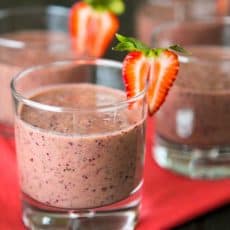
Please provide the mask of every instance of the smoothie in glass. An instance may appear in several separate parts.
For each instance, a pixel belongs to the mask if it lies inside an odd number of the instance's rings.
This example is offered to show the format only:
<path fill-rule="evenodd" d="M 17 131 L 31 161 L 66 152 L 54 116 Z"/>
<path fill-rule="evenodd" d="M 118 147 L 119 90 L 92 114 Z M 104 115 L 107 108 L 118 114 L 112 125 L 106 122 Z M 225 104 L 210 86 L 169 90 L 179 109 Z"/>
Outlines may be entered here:
<path fill-rule="evenodd" d="M 145 145 L 145 123 L 147 112 L 145 97 L 145 90 L 133 98 L 127 99 L 122 80 L 120 63 L 106 60 L 74 60 L 72 61 L 64 61 L 42 66 L 33 67 L 19 74 L 12 82 L 12 90 L 15 101 L 15 133 L 17 156 L 23 208 L 23 223 L 30 228 L 40 228 L 49 226 L 55 229 L 64 229 L 78 225 L 82 229 L 91 229 L 96 224 L 102 229 L 121 229 L 125 228 L 134 229 L 137 221 L 140 206 Z"/>
<path fill-rule="evenodd" d="M 8 48 L 6 40 L 5 42 L 6 46 L 0 44 L 0 68 L 1 72 L 0 77 L 1 84 L 0 99 L 1 112 L 0 113 L 0 122 L 8 125 L 12 125 L 13 121 L 13 116 L 12 101 L 10 91 L 10 82 L 15 75 L 22 70 L 27 67 L 32 66 L 38 64 L 48 63 L 54 61 L 60 60 L 64 58 L 72 58 L 76 57 L 76 53 L 68 47 L 68 34 L 63 33 L 59 32 L 48 32 L 40 30 L 36 30 L 32 31 L 24 31 L 6 34 L 2 35 L 2 39 L 5 39 L 13 41 L 18 41 L 14 44 L 20 44 L 23 46 L 20 48 Z"/>
<path fill-rule="evenodd" d="M 42 6 L 38 7 L 29 7 L 5 9 L 0 10 L 1 17 L 0 20 L 0 80 L 1 84 L 0 97 L 0 135 L 13 137 L 13 118 L 12 99 L 10 91 L 10 82 L 14 76 L 25 68 L 35 65 L 47 63 L 63 59 L 77 58 L 77 54 L 72 48 L 70 38 L 68 31 L 68 8 L 55 6 Z"/>
<path fill-rule="evenodd" d="M 176 81 L 169 94 L 168 99 L 156 116 L 156 134 L 155 147 L 153 147 L 153 156 L 159 165 L 166 168 L 189 176 L 195 178 L 207 177 L 208 178 L 215 178 L 228 177 L 230 174 L 229 166 L 230 158 L 229 152 L 230 138 L 229 105 L 230 93 L 229 89 L 230 83 L 229 75 L 230 67 L 230 44 L 229 33 L 230 25 L 227 17 L 213 17 L 212 20 L 203 19 L 186 22 L 166 24 L 153 34 L 153 39 L 156 45 L 160 46 L 173 43 L 181 44 L 192 54 L 188 57 L 181 57 L 181 65 L 180 72 Z M 184 34 L 188 36 L 181 36 Z"/>
<path fill-rule="evenodd" d="M 138 122 L 136 117 L 128 111 L 123 111 L 117 114 L 113 122 L 108 115 L 94 111 L 86 114 L 79 115 L 65 114 L 61 116 L 58 114 L 44 113 L 40 113 L 28 107 L 23 107 L 20 113 L 20 119 L 16 119 L 16 134 L 18 154 L 18 158 L 22 190 L 24 194 L 33 199 L 49 206 L 69 209 L 73 209 L 98 207 L 114 203 L 128 197 L 141 182 L 142 175 L 144 136 L 143 137 L 144 125 L 144 120 Z M 88 84 L 77 84 L 75 85 L 65 85 L 43 90 L 39 93 L 32 96 L 31 99 L 45 104 L 72 107 L 87 108 L 94 109 L 98 103 L 115 103 L 120 100 L 125 98 L 125 94 L 119 91 L 103 87 L 98 87 Z"/>

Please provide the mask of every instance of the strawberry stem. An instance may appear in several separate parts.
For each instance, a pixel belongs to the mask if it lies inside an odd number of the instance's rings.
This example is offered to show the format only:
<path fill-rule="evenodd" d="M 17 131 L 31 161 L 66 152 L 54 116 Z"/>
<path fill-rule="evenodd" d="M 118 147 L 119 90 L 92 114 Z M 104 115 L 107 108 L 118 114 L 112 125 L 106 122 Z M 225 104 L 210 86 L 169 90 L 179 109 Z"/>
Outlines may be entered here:
<path fill-rule="evenodd" d="M 123 1 L 124 0 L 84 0 L 84 1 L 97 11 L 101 12 L 106 11 L 112 12 L 113 13 L 117 15 L 118 15 L 122 14 L 125 10 L 125 5 Z"/>
<path fill-rule="evenodd" d="M 113 46 L 113 50 L 118 51 L 125 51 L 129 52 L 136 51 L 142 52 L 146 57 L 157 57 L 164 51 L 169 49 L 173 50 L 177 52 L 188 54 L 188 52 L 182 47 L 178 45 L 174 45 L 170 46 L 167 48 L 151 48 L 146 45 L 140 41 L 132 37 L 127 37 L 120 34 L 116 34 L 116 37 L 118 41 L 118 43 L 114 48 Z"/>

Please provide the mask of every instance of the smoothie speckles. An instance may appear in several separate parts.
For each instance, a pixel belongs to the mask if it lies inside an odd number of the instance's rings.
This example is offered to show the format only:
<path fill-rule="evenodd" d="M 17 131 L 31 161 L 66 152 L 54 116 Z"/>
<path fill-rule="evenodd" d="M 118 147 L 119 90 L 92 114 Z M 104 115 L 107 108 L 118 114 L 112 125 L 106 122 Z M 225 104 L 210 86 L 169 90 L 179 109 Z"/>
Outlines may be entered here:
<path fill-rule="evenodd" d="M 18 156 L 22 189 L 25 194 L 38 201 L 44 203 L 48 202 L 50 206 L 64 208 L 86 208 L 97 207 L 103 205 L 108 205 L 121 200 L 129 196 L 132 191 L 141 183 L 142 173 L 144 145 L 144 121 L 137 122 L 136 114 L 132 114 L 128 109 L 116 112 L 119 114 L 117 121 L 113 116 L 109 116 L 102 113 L 96 113 L 80 115 L 75 114 L 75 118 L 78 117 L 77 123 L 73 125 L 73 119 L 68 119 L 71 114 L 63 115 L 45 113 L 37 116 L 35 111 L 27 107 L 21 109 L 21 119 L 16 117 L 16 128 Z M 94 98 L 99 92 L 104 95 L 109 94 L 117 100 L 123 98 L 124 94 L 120 91 L 111 89 L 104 87 L 97 87 L 87 84 L 78 84 L 80 85 L 63 86 L 50 90 L 46 89 L 38 94 L 33 96 L 33 98 L 44 103 L 47 100 L 52 103 L 52 96 L 55 99 L 60 90 L 62 93 L 62 102 L 65 95 L 69 99 L 68 103 L 77 103 L 80 107 L 84 101 L 91 101 L 91 107 L 96 106 Z M 51 120 L 55 117 L 55 123 Z M 52 128 L 49 124 L 53 124 Z M 27 164 L 28 160 L 31 164 Z M 105 123 L 104 118 L 107 119 Z M 109 118 L 113 120 L 108 121 Z"/>

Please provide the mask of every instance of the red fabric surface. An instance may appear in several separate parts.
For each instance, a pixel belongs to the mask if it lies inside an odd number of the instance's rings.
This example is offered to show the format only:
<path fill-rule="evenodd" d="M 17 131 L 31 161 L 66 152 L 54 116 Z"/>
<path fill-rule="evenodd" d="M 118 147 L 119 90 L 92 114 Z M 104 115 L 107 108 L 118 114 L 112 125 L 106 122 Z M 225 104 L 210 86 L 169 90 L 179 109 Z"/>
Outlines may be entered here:
<path fill-rule="evenodd" d="M 137 227 L 137 230 L 161 230 L 168 229 L 188 221 L 208 211 L 230 202 L 230 180 L 211 181 L 193 180 L 174 174 L 159 168 L 154 162 L 151 157 L 151 134 L 152 128 L 150 124 L 148 129 L 147 142 L 147 150 L 145 172 L 145 179 L 143 195 L 143 201 L 141 213 L 140 222 Z M 0 168 L 0 173 L 1 177 L 0 184 L 0 208 L 1 212 L 0 219 L 0 230 L 24 230 L 21 219 L 19 195 L 19 191 L 17 179 L 16 163 L 14 147 L 13 141 L 2 138 L 0 138 L 0 151 L 1 155 Z"/>

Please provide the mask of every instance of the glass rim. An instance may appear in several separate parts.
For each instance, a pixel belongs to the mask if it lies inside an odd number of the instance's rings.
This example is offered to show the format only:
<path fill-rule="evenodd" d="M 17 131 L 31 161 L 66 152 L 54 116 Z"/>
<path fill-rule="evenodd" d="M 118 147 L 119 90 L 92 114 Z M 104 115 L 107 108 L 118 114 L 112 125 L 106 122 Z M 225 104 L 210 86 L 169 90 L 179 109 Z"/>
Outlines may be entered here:
<path fill-rule="evenodd" d="M 52 5 L 43 6 L 39 5 L 40 6 L 34 6 L 14 7 L 10 8 L 0 9 L 0 21 L 4 19 L 6 19 L 16 15 L 26 17 L 24 16 L 29 15 L 44 12 L 51 15 L 56 15 L 62 17 L 68 17 L 70 8 L 64 6 Z M 34 47 L 34 48 L 38 47 L 40 47 L 35 44 L 31 45 L 26 44 L 26 42 L 19 41 L 16 39 L 12 39 L 7 37 L 7 36 L 3 38 L 0 33 L 0 46 L 3 46 L 11 48 L 19 49 L 23 49 L 29 47 L 29 48 Z M 59 44 L 65 44 L 69 42 L 60 42 L 60 41 L 56 43 Z M 71 40 L 71 38 L 68 39 Z"/>
<path fill-rule="evenodd" d="M 169 6 L 173 6 L 173 2 L 169 0 L 164 1 L 160 0 L 147 0 L 147 3 L 154 5 L 153 6 L 157 5 L 164 6 L 164 5 Z"/>
<path fill-rule="evenodd" d="M 186 26 L 187 24 L 192 25 L 190 24 L 204 23 L 213 24 L 217 23 L 229 25 L 230 27 L 230 16 L 211 16 L 213 17 L 196 18 L 191 20 L 185 21 L 166 22 L 154 28 L 151 37 L 151 41 L 153 44 L 156 43 L 157 37 L 161 34 L 159 33 L 164 32 L 168 29 L 172 29 L 177 28 L 177 26 L 183 25 Z M 230 57 L 219 57 L 221 56 L 209 58 L 208 56 L 206 57 L 201 57 L 196 55 L 194 56 L 190 56 L 190 60 L 197 61 L 206 62 L 204 61 L 213 62 L 226 62 L 230 61 Z M 201 44 L 202 45 L 196 44 L 192 44 L 189 46 L 194 47 L 192 46 L 200 47 L 200 46 L 208 48 L 209 47 L 214 45 L 205 45 Z M 219 47 L 223 49 L 230 49 L 230 46 L 226 45 L 215 45 L 213 46 L 215 47 Z M 179 54 L 180 57 L 182 57 L 182 60 L 186 60 L 185 57 L 186 57 L 188 61 L 189 54 L 188 56 L 182 54 L 182 55 Z"/>
<path fill-rule="evenodd" d="M 192 53 L 190 54 L 192 55 L 184 55 L 178 54 L 179 62 L 182 64 L 184 64 L 192 62 L 192 63 L 205 64 L 210 65 L 215 63 L 221 65 L 219 64 L 225 63 L 229 63 L 230 66 L 230 56 L 228 57 L 222 57 L 218 56 L 216 57 L 200 56 L 194 55 L 194 57 Z M 225 46 L 229 49 L 230 49 L 230 46 Z M 224 50 L 224 45 L 223 48 Z"/>
<path fill-rule="evenodd" d="M 58 14 L 66 16 L 69 11 L 69 7 L 58 5 L 52 4 L 48 4 L 50 5 L 42 5 L 28 6 L 12 7 L 0 9 L 0 19 L 15 15 L 20 14 L 24 16 L 24 14 L 30 14 L 36 11 L 38 12 L 42 10 L 42 11 L 45 10 L 49 13 L 55 14 L 59 15 Z"/>
<path fill-rule="evenodd" d="M 160 25 L 156 26 L 153 30 L 152 34 L 152 38 L 156 35 L 157 35 L 161 32 L 166 30 L 164 29 L 173 28 L 177 26 L 182 25 L 201 23 L 207 23 L 211 24 L 218 23 L 223 24 L 230 25 L 230 16 L 208 16 L 206 17 L 199 17 L 188 20 L 182 21 L 172 21 L 166 22 Z"/>
<path fill-rule="evenodd" d="M 163 0 L 165 1 L 159 0 L 146 0 L 146 2 L 151 4 L 154 5 L 167 5 L 171 6 L 175 5 L 173 3 L 173 1 L 169 0 Z M 183 4 L 187 1 L 181 1 L 183 2 L 178 2 L 178 4 Z M 197 0 L 189 0 L 192 2 L 197 2 Z M 215 2 L 215 0 L 212 1 Z M 210 0 L 205 0 L 208 1 Z"/>
<path fill-rule="evenodd" d="M 116 68 L 120 69 L 122 73 L 122 63 L 118 61 L 107 59 L 79 59 L 75 60 L 75 59 L 67 60 L 52 62 L 48 64 L 38 65 L 27 68 L 20 72 L 15 76 L 13 78 L 10 85 L 12 96 L 18 101 L 24 105 L 30 106 L 30 107 L 51 112 L 63 113 L 65 112 L 69 113 L 78 112 L 96 111 L 103 112 L 110 111 L 116 109 L 122 108 L 141 99 L 145 97 L 148 85 L 146 84 L 145 88 L 136 95 L 130 98 L 127 98 L 118 102 L 114 103 L 113 104 L 109 103 L 105 105 L 100 105 L 93 108 L 93 109 L 89 108 L 71 107 L 59 106 L 55 106 L 41 103 L 25 97 L 21 93 L 16 90 L 16 85 L 17 81 L 31 73 L 40 70 L 52 67 L 68 65 L 69 64 L 76 64 L 76 66 L 90 65 L 91 66 L 102 66 Z"/>

